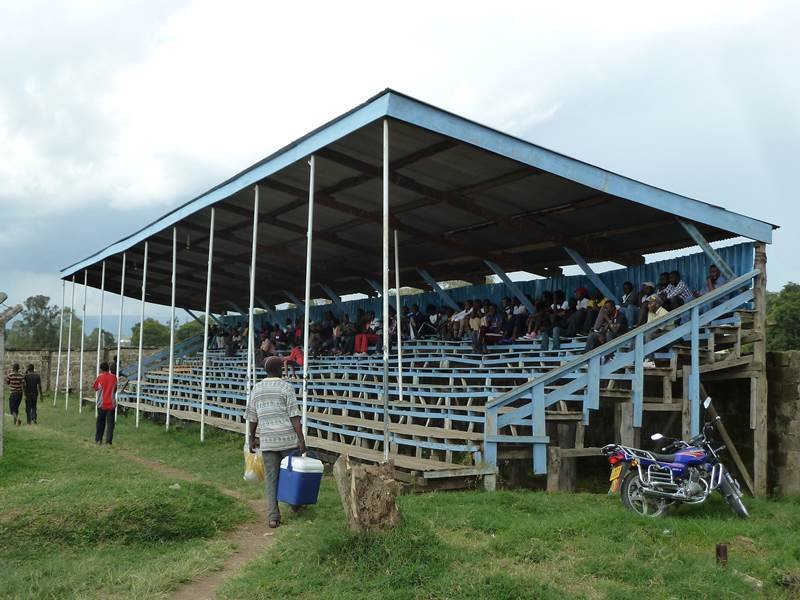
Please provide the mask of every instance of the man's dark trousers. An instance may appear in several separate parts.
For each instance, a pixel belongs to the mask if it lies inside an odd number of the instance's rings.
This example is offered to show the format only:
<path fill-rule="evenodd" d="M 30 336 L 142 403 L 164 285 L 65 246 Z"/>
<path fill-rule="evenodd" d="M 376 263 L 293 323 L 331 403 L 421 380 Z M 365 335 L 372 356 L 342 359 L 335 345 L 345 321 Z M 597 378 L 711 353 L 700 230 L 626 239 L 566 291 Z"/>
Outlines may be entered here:
<path fill-rule="evenodd" d="M 115 424 L 114 408 L 108 410 L 100 408 L 98 410 L 95 441 L 98 443 L 102 441 L 104 430 L 106 434 L 106 443 L 110 444 L 112 443 Z"/>

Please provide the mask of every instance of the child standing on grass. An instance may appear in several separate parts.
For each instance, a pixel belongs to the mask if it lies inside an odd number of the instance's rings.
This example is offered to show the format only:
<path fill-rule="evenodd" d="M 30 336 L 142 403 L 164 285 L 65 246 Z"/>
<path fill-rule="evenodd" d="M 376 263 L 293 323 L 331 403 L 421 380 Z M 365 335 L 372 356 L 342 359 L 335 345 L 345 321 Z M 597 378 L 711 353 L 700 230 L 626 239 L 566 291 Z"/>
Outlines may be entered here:
<path fill-rule="evenodd" d="M 96 433 L 95 440 L 96 444 L 101 444 L 104 432 L 105 431 L 107 444 L 112 446 L 113 435 L 115 424 L 115 394 L 117 383 L 117 377 L 109 371 L 109 365 L 106 361 L 100 364 L 100 373 L 95 381 L 93 385 L 93 389 L 100 392 L 97 399 L 97 412 Z"/>

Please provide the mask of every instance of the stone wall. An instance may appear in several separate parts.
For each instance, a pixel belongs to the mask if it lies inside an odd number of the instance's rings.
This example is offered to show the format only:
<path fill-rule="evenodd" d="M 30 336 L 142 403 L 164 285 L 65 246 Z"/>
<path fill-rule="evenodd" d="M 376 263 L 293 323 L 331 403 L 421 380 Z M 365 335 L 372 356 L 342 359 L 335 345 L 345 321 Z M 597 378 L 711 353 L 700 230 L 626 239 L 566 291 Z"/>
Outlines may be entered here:
<path fill-rule="evenodd" d="M 42 386 L 46 392 L 54 390 L 56 377 L 58 354 L 57 350 L 44 349 L 40 350 L 18 350 L 7 347 L 4 362 L 0 367 L 3 373 L 10 372 L 12 365 L 17 362 L 23 372 L 28 364 L 32 364 L 42 378 Z M 97 353 L 96 349 L 84 351 L 84 390 L 90 389 L 96 375 L 96 367 Z M 76 392 L 80 389 L 79 381 L 80 365 L 80 352 L 72 350 L 70 358 L 70 389 Z M 138 347 L 121 347 L 121 364 L 125 366 L 136 363 L 138 356 Z M 110 362 L 116 354 L 116 346 L 101 349 L 101 362 L 106 361 Z M 66 352 L 62 351 L 60 381 L 59 389 L 64 390 L 66 371 Z M 149 356 L 159 351 L 160 347 L 143 348 L 143 356 Z"/>
<path fill-rule="evenodd" d="M 767 354 L 767 367 L 769 387 L 768 412 L 769 451 L 768 478 L 773 491 L 780 494 L 800 494 L 800 350 L 788 352 L 772 352 Z"/>

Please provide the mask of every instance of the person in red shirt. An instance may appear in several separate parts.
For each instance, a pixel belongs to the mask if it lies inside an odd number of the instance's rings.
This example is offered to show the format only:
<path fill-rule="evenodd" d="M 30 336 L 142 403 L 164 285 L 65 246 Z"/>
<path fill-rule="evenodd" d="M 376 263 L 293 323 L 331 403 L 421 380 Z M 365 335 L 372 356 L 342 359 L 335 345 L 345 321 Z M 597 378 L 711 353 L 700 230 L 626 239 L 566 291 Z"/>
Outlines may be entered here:
<path fill-rule="evenodd" d="M 106 433 L 106 442 L 109 446 L 112 444 L 115 421 L 115 409 L 116 405 L 115 394 L 117 383 L 117 377 L 109 371 L 109 366 L 107 362 L 103 362 L 100 366 L 100 373 L 95 381 L 93 385 L 93 389 L 100 392 L 97 399 L 97 414 L 96 433 L 95 440 L 96 444 L 101 444 L 104 432 Z"/>
<path fill-rule="evenodd" d="M 304 362 L 304 356 L 303 351 L 298 342 L 292 343 L 292 349 L 289 355 L 283 358 L 285 376 L 288 376 L 288 369 L 291 368 L 293 378 L 296 378 L 296 369 L 303 366 Z"/>

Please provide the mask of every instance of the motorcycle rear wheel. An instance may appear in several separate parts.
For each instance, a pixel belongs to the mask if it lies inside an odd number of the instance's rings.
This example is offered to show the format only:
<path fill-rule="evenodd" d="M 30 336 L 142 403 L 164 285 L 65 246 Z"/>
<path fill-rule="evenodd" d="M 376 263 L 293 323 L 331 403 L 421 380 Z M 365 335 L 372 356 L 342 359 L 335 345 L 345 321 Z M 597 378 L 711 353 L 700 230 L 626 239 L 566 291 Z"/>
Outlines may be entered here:
<path fill-rule="evenodd" d="M 658 517 L 663 515 L 666 511 L 669 503 L 664 499 L 649 497 L 645 496 L 642 492 L 642 484 L 637 470 L 631 470 L 623 480 L 620 491 L 621 499 L 624 507 L 640 515 L 650 517 Z"/>
<path fill-rule="evenodd" d="M 735 514 L 742 518 L 749 518 L 749 513 L 742 500 L 738 484 L 727 470 L 720 481 L 719 490 Z"/>

